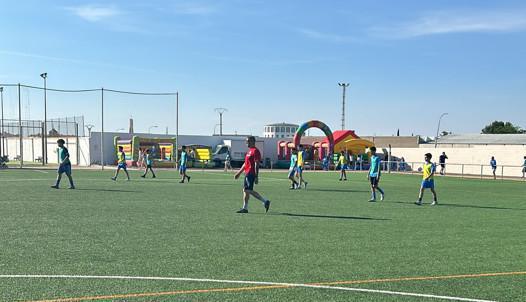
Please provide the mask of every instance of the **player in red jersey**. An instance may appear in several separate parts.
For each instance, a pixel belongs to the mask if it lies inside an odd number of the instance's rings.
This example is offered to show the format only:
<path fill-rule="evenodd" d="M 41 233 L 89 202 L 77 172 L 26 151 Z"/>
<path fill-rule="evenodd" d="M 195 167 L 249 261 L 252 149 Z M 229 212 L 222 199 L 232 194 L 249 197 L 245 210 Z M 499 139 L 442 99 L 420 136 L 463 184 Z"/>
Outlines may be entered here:
<path fill-rule="evenodd" d="M 254 185 L 259 183 L 258 182 L 259 164 L 261 160 L 261 154 L 259 150 L 255 147 L 256 140 L 254 136 L 248 136 L 246 142 L 249 150 L 246 154 L 244 163 L 237 173 L 234 175 L 235 179 L 238 179 L 240 175 L 244 172 L 245 176 L 244 182 L 243 197 L 243 207 L 236 213 L 248 213 L 248 202 L 250 198 L 250 195 L 252 195 L 263 203 L 266 212 L 269 211 L 271 201 L 261 196 L 258 192 L 254 191 Z"/>

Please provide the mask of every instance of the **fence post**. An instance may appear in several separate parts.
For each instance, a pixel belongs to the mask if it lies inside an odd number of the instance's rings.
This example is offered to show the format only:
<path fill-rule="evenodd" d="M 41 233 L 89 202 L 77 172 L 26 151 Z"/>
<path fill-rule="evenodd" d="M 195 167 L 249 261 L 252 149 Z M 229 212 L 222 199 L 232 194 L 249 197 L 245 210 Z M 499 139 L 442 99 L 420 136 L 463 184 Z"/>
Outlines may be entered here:
<path fill-rule="evenodd" d="M 462 164 L 462 170 L 461 173 L 463 179 L 464 177 L 464 164 Z"/>
<path fill-rule="evenodd" d="M 79 136 L 79 126 L 77 122 L 75 122 L 75 128 L 76 146 L 76 153 L 77 159 L 76 157 L 77 166 L 81 165 L 80 164 L 80 154 L 79 141 L 80 143 Z"/>
<path fill-rule="evenodd" d="M 42 154 L 42 165 L 45 166 L 46 162 L 46 158 L 45 160 L 46 155 L 45 155 L 47 152 L 46 147 L 47 149 L 47 143 L 46 145 L 44 136 L 45 130 L 44 129 L 45 122 L 43 122 L 42 124 L 41 122 L 42 132 L 41 138 Z"/>
<path fill-rule="evenodd" d="M 19 123 L 19 137 L 20 151 L 18 157 L 19 155 L 20 164 L 20 168 L 24 167 L 23 166 L 23 134 L 22 127 L 21 108 L 21 86 L 19 82 L 18 84 L 18 103 Z"/>
<path fill-rule="evenodd" d="M 504 166 L 501 166 L 501 180 L 505 179 L 504 178 Z"/>
<path fill-rule="evenodd" d="M 101 161 L 101 169 L 104 170 L 104 88 L 101 88 L 101 143 L 100 149 Z"/>
<path fill-rule="evenodd" d="M 483 179 L 483 165 L 481 165 L 480 174 L 480 178 Z"/>

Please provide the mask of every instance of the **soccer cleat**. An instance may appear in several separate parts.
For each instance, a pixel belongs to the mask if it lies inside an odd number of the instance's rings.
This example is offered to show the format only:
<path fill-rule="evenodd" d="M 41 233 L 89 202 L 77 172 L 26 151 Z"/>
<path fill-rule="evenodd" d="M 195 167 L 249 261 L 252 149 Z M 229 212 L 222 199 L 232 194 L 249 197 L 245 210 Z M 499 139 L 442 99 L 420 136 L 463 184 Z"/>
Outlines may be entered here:
<path fill-rule="evenodd" d="M 145 178 L 145 175 L 141 175 L 142 178 Z"/>
<path fill-rule="evenodd" d="M 187 176 L 187 182 L 190 182 L 191 177 L 189 176 Z"/>
<path fill-rule="evenodd" d="M 116 177 L 112 177 L 111 180 L 116 181 Z"/>
<path fill-rule="evenodd" d="M 270 207 L 271 202 L 270 200 L 266 200 L 264 204 L 265 210 L 266 214 L 267 213 Z"/>
<path fill-rule="evenodd" d="M 238 213 L 248 213 L 248 210 L 243 208 L 241 209 L 235 212 Z"/>
<path fill-rule="evenodd" d="M 415 204 L 421 206 L 422 205 L 422 201 L 416 201 Z"/>
<path fill-rule="evenodd" d="M 381 199 L 379 200 L 384 201 L 385 195 L 385 193 L 382 193 L 381 195 Z"/>
<path fill-rule="evenodd" d="M 376 202 L 376 199 L 370 199 L 369 202 Z"/>
<path fill-rule="evenodd" d="M 56 185 L 52 185 L 54 186 L 51 186 L 51 188 L 58 189 L 60 188 Z"/>
<path fill-rule="evenodd" d="M 289 189 L 289 190 L 293 190 L 296 189 L 296 186 L 291 186 Z"/>
<path fill-rule="evenodd" d="M 179 181 L 179 183 L 184 183 L 184 180 L 180 180 L 182 181 Z"/>
<path fill-rule="evenodd" d="M 73 190 L 74 188 L 75 190 L 75 186 L 70 186 L 69 189 Z"/>
<path fill-rule="evenodd" d="M 339 180 L 340 181 L 342 181 L 341 177 Z"/>
<path fill-rule="evenodd" d="M 438 205 L 438 203 L 435 199 L 431 204 L 432 206 L 437 205 Z"/>
<path fill-rule="evenodd" d="M 304 188 L 306 191 L 308 183 L 308 182 L 304 182 Z"/>
<path fill-rule="evenodd" d="M 156 178 L 155 174 L 152 178 Z"/>

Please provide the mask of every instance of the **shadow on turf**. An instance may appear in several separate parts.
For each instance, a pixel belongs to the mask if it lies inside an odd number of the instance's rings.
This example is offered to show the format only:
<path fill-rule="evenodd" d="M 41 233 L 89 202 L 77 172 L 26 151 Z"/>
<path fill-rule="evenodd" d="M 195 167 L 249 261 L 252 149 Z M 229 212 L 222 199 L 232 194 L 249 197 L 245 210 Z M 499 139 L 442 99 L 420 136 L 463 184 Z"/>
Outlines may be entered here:
<path fill-rule="evenodd" d="M 294 217 L 313 218 L 317 218 L 338 219 L 359 220 L 378 220 L 376 221 L 385 220 L 390 220 L 392 219 L 376 218 L 365 217 L 351 216 L 341 216 L 325 215 L 307 214 L 287 213 L 271 212 L 267 214 L 261 213 L 252 213 L 255 214 L 272 215 L 281 216 Z"/>
<path fill-rule="evenodd" d="M 107 192 L 112 192 L 129 193 L 144 193 L 141 191 L 126 190 L 112 189 L 91 189 L 79 188 L 74 189 L 77 191 L 90 191 Z"/>
<path fill-rule="evenodd" d="M 310 188 L 306 190 L 308 191 L 312 191 L 327 192 L 341 192 L 348 193 L 365 192 L 370 192 L 370 190 L 361 190 L 343 189 L 322 189 L 316 188 L 312 189 Z"/>
<path fill-rule="evenodd" d="M 502 207 L 486 206 L 468 205 L 454 204 L 440 203 L 440 201 L 438 207 L 449 207 L 470 208 L 482 209 L 501 210 L 515 210 L 526 211 L 526 209 L 522 208 L 512 208 Z M 390 201 L 390 203 L 410 204 L 414 206 L 414 203 L 403 202 L 397 201 Z"/>

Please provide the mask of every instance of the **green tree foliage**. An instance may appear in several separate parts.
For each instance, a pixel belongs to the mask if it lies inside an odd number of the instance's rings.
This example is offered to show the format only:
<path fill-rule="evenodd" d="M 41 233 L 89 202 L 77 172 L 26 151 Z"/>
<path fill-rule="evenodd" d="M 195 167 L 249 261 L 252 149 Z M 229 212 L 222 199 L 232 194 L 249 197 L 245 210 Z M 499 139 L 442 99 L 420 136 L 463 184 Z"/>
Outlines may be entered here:
<path fill-rule="evenodd" d="M 486 126 L 482 129 L 482 133 L 485 134 L 511 134 L 526 133 L 526 131 L 522 129 L 518 126 L 513 125 L 511 122 L 495 121 L 490 124 Z"/>

